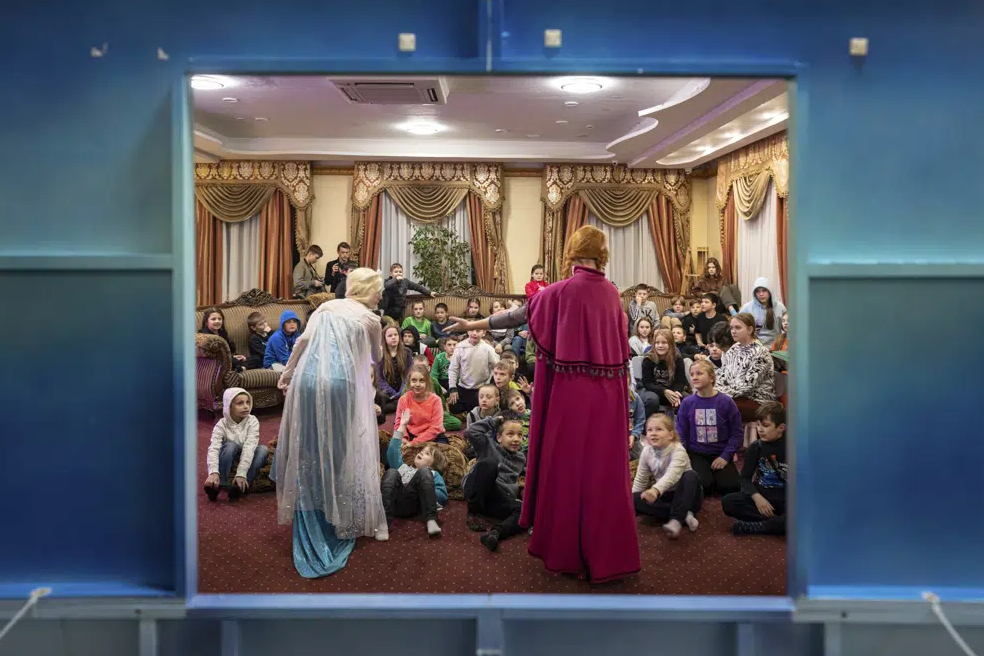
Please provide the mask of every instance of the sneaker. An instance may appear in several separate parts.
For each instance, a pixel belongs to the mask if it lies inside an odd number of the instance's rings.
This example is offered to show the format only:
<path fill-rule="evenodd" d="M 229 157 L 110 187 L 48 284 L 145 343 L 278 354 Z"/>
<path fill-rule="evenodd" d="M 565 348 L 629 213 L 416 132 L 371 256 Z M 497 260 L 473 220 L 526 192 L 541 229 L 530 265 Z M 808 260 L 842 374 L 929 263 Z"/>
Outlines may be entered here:
<path fill-rule="evenodd" d="M 499 543 L 499 531 L 498 527 L 493 527 L 486 533 L 480 537 L 480 542 L 493 553 L 498 549 Z"/>
<path fill-rule="evenodd" d="M 210 502 L 215 502 L 217 501 L 220 490 L 219 486 L 204 485 L 203 489 L 207 496 Z"/>
<path fill-rule="evenodd" d="M 740 535 L 762 535 L 766 534 L 765 523 L 760 521 L 744 521 L 736 520 L 732 527 L 732 533 L 737 536 Z"/>
<path fill-rule="evenodd" d="M 228 489 L 227 495 L 230 502 L 234 502 L 238 501 L 242 494 L 241 490 L 237 486 L 233 484 Z"/>
<path fill-rule="evenodd" d="M 467 518 L 467 525 L 470 530 L 474 532 L 485 532 L 488 528 L 488 523 L 486 519 L 479 515 L 470 513 Z"/>

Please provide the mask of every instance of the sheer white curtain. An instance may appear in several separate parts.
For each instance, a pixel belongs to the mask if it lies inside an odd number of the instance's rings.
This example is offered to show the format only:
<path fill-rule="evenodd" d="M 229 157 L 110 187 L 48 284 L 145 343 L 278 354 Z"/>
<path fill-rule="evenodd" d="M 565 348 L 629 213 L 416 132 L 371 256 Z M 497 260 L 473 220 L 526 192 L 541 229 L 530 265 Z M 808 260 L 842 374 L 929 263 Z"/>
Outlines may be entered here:
<path fill-rule="evenodd" d="M 223 222 L 223 245 L 224 249 L 223 278 L 223 298 L 225 302 L 232 301 L 245 291 L 259 287 L 260 277 L 259 267 L 260 259 L 260 219 L 258 214 L 244 221 L 236 223 Z"/>
<path fill-rule="evenodd" d="M 385 191 L 381 195 L 381 227 L 379 267 L 382 271 L 384 278 L 387 277 L 390 265 L 397 262 L 403 265 L 405 277 L 415 281 L 413 270 L 418 261 L 410 244 L 414 226 L 419 225 L 403 212 Z M 453 228 L 460 239 L 466 243 L 470 243 L 470 237 L 466 201 L 465 199 L 444 222 L 445 227 Z"/>
<path fill-rule="evenodd" d="M 743 304 L 753 300 L 753 285 L 756 278 L 763 276 L 767 277 L 771 284 L 774 299 L 780 300 L 778 252 L 777 235 L 777 222 L 778 200 L 774 183 L 770 182 L 766 195 L 766 200 L 758 215 L 747 220 L 744 215 L 738 212 L 737 250 L 738 285 L 741 291 Z"/>
<path fill-rule="evenodd" d="M 664 285 L 657 263 L 657 255 L 649 225 L 648 213 L 644 213 L 641 218 L 626 227 L 613 227 L 601 221 L 593 213 L 589 213 L 587 224 L 600 229 L 607 237 L 609 252 L 609 260 L 606 270 L 606 277 L 614 283 L 621 292 L 642 282 L 663 291 Z"/>

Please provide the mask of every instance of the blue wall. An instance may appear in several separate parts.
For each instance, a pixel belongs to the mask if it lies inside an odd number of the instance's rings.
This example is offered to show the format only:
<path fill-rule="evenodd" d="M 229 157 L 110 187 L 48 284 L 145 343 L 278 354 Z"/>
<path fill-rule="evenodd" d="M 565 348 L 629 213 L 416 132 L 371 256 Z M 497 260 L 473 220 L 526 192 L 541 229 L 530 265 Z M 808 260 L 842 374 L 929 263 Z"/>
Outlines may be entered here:
<path fill-rule="evenodd" d="M 279 1 L 48 2 L 16 3 L 0 20 L 0 297 L 7 323 L 0 426 L 7 463 L 0 484 L 5 523 L 0 555 L 0 590 L 12 596 L 35 581 L 74 582 L 85 592 L 106 587 L 184 592 L 182 548 L 181 466 L 172 467 L 185 425 L 185 381 L 172 357 L 191 342 L 173 329 L 188 315 L 174 304 L 188 289 L 188 231 L 173 218 L 181 213 L 172 177 L 189 155 L 172 133 L 176 82 L 190 68 L 245 72 L 485 71 L 485 36 L 493 35 L 494 72 L 578 71 L 797 74 L 792 262 L 794 353 L 798 374 L 793 394 L 797 479 L 794 590 L 862 596 L 881 586 L 903 586 L 905 596 L 925 587 L 965 587 L 964 598 L 984 588 L 984 528 L 978 505 L 982 436 L 977 414 L 982 357 L 976 344 L 984 289 L 984 227 L 980 192 L 984 171 L 984 4 L 968 1 L 877 0 L 702 2 L 543 0 L 494 0 L 491 24 L 477 0 Z M 870 39 L 870 56 L 859 66 L 846 53 L 854 35 Z M 416 32 L 418 51 L 413 57 L 395 53 L 398 32 Z M 563 29 L 563 49 L 544 52 L 543 29 Z M 92 59 L 89 48 L 107 43 L 106 56 Z"/>

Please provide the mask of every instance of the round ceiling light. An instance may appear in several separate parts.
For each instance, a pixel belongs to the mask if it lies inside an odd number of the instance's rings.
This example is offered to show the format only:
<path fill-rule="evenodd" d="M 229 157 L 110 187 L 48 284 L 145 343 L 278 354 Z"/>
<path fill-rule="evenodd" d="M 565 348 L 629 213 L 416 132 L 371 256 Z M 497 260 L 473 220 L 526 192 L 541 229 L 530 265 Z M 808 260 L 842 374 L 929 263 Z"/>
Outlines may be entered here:
<path fill-rule="evenodd" d="M 578 106 L 579 103 L 576 101 L 567 101 L 563 104 L 567 107 L 574 107 Z"/>
<path fill-rule="evenodd" d="M 441 127 L 435 124 L 418 122 L 416 123 L 411 123 L 403 126 L 403 129 L 412 134 L 422 136 L 427 136 L 435 134 L 441 131 Z"/>
<path fill-rule="evenodd" d="M 564 91 L 575 94 L 587 94 L 600 91 L 605 87 L 602 83 L 594 79 L 588 78 L 577 78 L 568 80 L 561 81 L 560 88 Z"/>
<path fill-rule="evenodd" d="M 201 91 L 207 91 L 223 89 L 228 85 L 224 79 L 214 76 L 196 75 L 191 78 L 190 84 L 193 89 Z"/>

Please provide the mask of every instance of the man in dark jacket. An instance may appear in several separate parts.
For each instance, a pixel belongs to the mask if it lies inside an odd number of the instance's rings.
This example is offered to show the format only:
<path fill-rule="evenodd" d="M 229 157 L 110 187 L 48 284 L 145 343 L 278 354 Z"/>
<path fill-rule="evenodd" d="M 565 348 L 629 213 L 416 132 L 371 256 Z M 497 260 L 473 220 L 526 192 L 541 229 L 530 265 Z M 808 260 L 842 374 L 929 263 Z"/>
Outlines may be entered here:
<path fill-rule="evenodd" d="M 325 267 L 325 280 L 329 291 L 335 294 L 339 298 L 344 297 L 335 290 L 339 283 L 345 279 L 345 273 L 342 272 L 343 265 L 354 265 L 349 268 L 356 268 L 358 264 L 350 259 L 351 249 L 350 245 L 346 242 L 341 242 L 337 247 L 336 251 L 337 255 L 336 259 L 328 262 Z"/>

